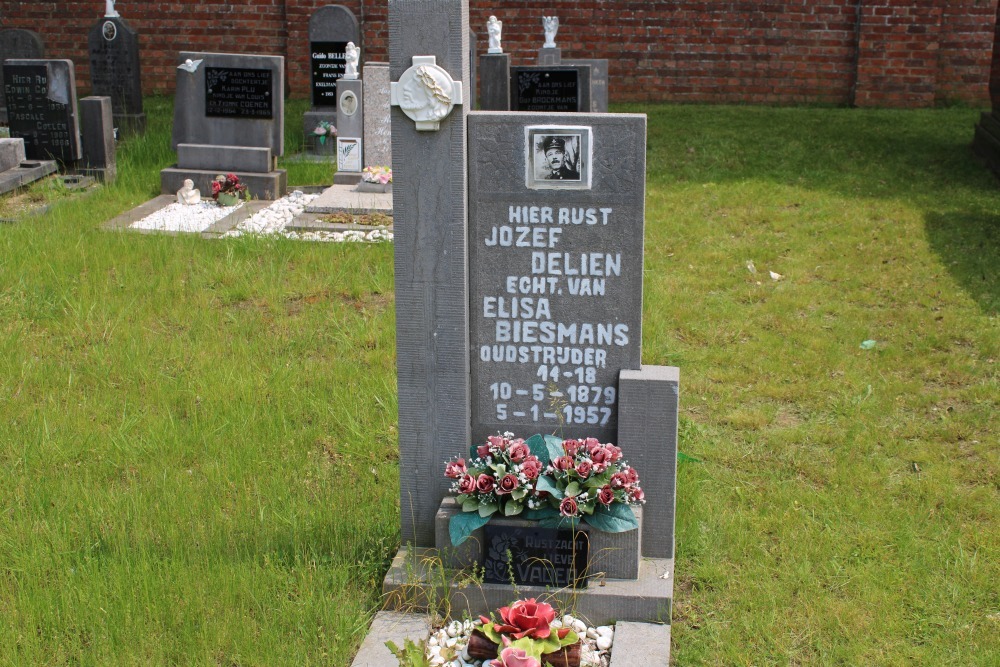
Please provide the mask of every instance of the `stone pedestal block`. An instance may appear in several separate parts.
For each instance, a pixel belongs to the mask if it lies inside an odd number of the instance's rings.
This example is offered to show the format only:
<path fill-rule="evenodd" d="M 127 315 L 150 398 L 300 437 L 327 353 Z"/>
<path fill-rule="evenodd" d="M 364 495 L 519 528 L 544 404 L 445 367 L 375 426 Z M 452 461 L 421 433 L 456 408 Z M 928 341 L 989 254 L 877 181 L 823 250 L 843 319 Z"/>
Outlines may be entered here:
<path fill-rule="evenodd" d="M 116 176 L 115 140 L 112 100 L 109 96 L 92 96 L 81 99 L 79 104 L 81 127 L 82 161 L 82 170 L 89 175 L 96 176 L 105 182 L 112 182 Z"/>
<path fill-rule="evenodd" d="M 250 195 L 255 198 L 267 200 L 277 199 L 285 195 L 287 188 L 287 174 L 285 170 L 277 170 L 267 173 L 235 172 L 241 183 L 247 185 Z M 205 170 L 191 169 L 185 169 L 174 167 L 161 170 L 161 194 L 174 194 L 181 188 L 185 179 L 190 179 L 194 181 L 194 187 L 200 190 L 204 196 L 211 197 L 211 183 L 220 172 L 218 169 Z"/>
<path fill-rule="evenodd" d="M 549 66 L 561 64 L 561 48 L 557 47 L 543 47 L 538 50 L 537 65 L 542 66 Z"/>
<path fill-rule="evenodd" d="M 275 166 L 270 149 L 265 147 L 224 146 L 197 144 L 179 144 L 177 148 L 178 158 L 177 167 L 181 169 L 215 170 L 219 173 L 239 172 L 248 173 L 265 173 L 271 171 Z"/>
<path fill-rule="evenodd" d="M 26 160 L 24 140 L 20 138 L 0 138 L 0 173 L 17 167 Z"/>
<path fill-rule="evenodd" d="M 479 68 L 481 80 L 480 85 L 480 109 L 486 111 L 508 111 L 510 106 L 510 55 L 503 54 L 488 54 L 481 56 Z"/>

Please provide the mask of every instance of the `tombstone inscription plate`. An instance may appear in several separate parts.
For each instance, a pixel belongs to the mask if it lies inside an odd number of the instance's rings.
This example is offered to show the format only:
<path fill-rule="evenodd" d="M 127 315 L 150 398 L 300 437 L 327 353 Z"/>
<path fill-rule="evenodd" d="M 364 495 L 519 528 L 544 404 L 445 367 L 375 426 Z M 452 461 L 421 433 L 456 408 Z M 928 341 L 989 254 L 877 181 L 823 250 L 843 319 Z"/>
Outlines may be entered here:
<path fill-rule="evenodd" d="M 4 93 L 7 102 L 11 137 L 24 138 L 26 158 L 36 160 L 56 159 L 64 162 L 74 161 L 80 157 L 79 127 L 76 112 L 75 85 L 71 61 L 65 60 L 41 61 L 9 61 L 3 65 L 4 77 Z"/>
<path fill-rule="evenodd" d="M 346 57 L 345 50 L 348 42 L 324 42 L 310 42 L 312 85 L 312 106 L 317 107 L 337 107 L 337 81 L 343 76 L 346 66 Z"/>
<path fill-rule="evenodd" d="M 560 66 L 558 67 L 511 67 L 511 96 L 510 109 L 514 111 L 569 112 L 590 111 L 590 68 L 586 66 Z"/>
<path fill-rule="evenodd" d="M 588 538 L 585 530 L 572 531 L 504 525 L 490 523 L 485 526 L 481 563 L 485 582 L 503 584 L 515 583 L 524 585 L 585 588 L 587 584 Z"/>
<path fill-rule="evenodd" d="M 477 112 L 469 118 L 470 171 L 469 186 L 470 328 L 472 396 L 472 442 L 483 442 L 487 436 L 508 430 L 523 438 L 535 432 L 557 433 L 562 437 L 595 437 L 606 443 L 617 441 L 618 378 L 621 370 L 640 368 L 645 154 L 645 120 L 644 116 L 583 114 L 566 124 L 566 116 L 535 114 L 506 115 L 496 112 Z"/>
<path fill-rule="evenodd" d="M 259 69 L 216 67 L 205 67 L 205 116 L 210 117 L 237 118 L 255 118 L 272 119 L 274 115 L 272 92 L 272 71 L 268 69 Z"/>

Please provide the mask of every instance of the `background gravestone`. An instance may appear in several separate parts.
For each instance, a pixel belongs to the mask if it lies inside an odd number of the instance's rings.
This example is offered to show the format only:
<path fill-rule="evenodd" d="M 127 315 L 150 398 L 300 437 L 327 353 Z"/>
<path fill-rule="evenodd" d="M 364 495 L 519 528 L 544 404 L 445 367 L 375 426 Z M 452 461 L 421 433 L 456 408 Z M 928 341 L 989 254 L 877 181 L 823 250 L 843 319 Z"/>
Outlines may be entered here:
<path fill-rule="evenodd" d="M 75 76 L 72 60 L 7 60 L 4 64 L 4 92 L 7 103 L 11 137 L 24 139 L 26 158 L 34 160 L 57 160 L 65 164 L 77 161 L 81 153 L 77 113 Z"/>
<path fill-rule="evenodd" d="M 360 32 L 358 20 L 350 9 L 340 5 L 329 5 L 320 8 L 313 13 L 309 22 L 310 74 L 310 96 L 312 108 L 304 114 L 303 129 L 311 153 L 326 156 L 335 156 L 337 143 L 336 137 L 328 136 L 321 144 L 313 131 L 323 122 L 336 126 L 337 120 L 336 114 L 339 95 L 337 83 L 344 74 L 346 63 L 345 49 L 349 41 L 360 47 Z"/>
<path fill-rule="evenodd" d="M 608 59 L 563 59 L 561 65 L 589 65 L 591 69 L 591 100 L 590 111 L 594 113 L 607 113 L 609 101 Z"/>
<path fill-rule="evenodd" d="M 591 70 L 589 65 L 543 67 L 537 66 L 519 66 L 510 68 L 510 93 L 511 97 L 510 111 L 561 112 L 587 112 L 591 107 Z"/>
<path fill-rule="evenodd" d="M 88 46 L 93 95 L 111 97 L 114 124 L 121 132 L 142 132 L 145 127 L 145 115 L 143 111 L 142 89 L 140 72 L 139 39 L 138 33 L 119 17 L 103 18 L 94 25 L 88 36 Z"/>
<path fill-rule="evenodd" d="M 385 63 L 365 63 L 363 67 L 364 125 L 364 166 L 392 166 L 390 88 L 389 65 Z"/>
<path fill-rule="evenodd" d="M 9 59 L 44 59 L 44 45 L 41 37 L 37 32 L 21 29 L 5 29 L 0 31 L 0 64 Z M 8 119 L 5 99 L 0 92 L 0 123 L 6 123 Z M 3 89 L 4 79 L 0 74 L 0 91 Z"/>
<path fill-rule="evenodd" d="M 580 114 L 569 118 L 549 115 L 479 112 L 470 117 L 469 248 L 471 308 L 470 331 L 472 394 L 472 442 L 477 443 L 498 432 L 511 431 L 520 436 L 557 432 L 563 437 L 595 437 L 604 442 L 617 442 L 619 371 L 640 368 L 644 210 L 645 116 Z M 551 180 L 543 149 L 550 137 L 561 140 L 579 180 Z"/>
<path fill-rule="evenodd" d="M 178 166 L 161 170 L 161 193 L 174 194 L 189 177 L 202 192 L 211 192 L 211 180 L 219 173 L 235 172 L 253 195 L 266 200 L 284 195 L 286 187 L 286 171 L 274 169 L 276 158 L 284 153 L 284 58 L 280 56 L 182 52 L 178 59 L 182 66 L 177 69 L 172 145 L 178 152 Z M 185 61 L 192 61 L 190 68 Z"/>

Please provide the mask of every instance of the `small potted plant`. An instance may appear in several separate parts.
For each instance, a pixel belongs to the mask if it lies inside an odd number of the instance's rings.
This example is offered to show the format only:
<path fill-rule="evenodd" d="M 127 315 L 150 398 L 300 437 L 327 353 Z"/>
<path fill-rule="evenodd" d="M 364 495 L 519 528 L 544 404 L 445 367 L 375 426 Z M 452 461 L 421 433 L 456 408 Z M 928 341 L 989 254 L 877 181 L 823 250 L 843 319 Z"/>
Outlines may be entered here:
<path fill-rule="evenodd" d="M 337 129 L 333 124 L 325 120 L 321 120 L 313 130 L 313 134 L 321 146 L 325 144 L 328 137 L 331 139 L 337 135 Z"/>
<path fill-rule="evenodd" d="M 367 166 L 362 171 L 362 179 L 355 191 L 362 192 L 383 192 L 388 193 L 392 191 L 392 169 L 387 166 Z"/>
<path fill-rule="evenodd" d="M 247 187 L 245 184 L 241 184 L 237 175 L 232 173 L 224 175 L 218 175 L 212 183 L 212 189 L 213 199 L 221 206 L 236 206 L 246 197 Z"/>

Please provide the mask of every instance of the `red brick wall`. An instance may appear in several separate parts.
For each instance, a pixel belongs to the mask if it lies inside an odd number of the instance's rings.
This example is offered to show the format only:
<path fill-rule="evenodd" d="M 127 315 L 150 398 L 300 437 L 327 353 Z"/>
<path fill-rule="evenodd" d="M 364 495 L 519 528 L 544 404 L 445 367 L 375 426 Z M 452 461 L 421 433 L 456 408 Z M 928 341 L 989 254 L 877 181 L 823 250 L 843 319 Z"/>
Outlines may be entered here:
<path fill-rule="evenodd" d="M 620 101 L 742 102 L 775 104 L 820 103 L 913 107 L 956 102 L 987 104 L 998 0 L 646 0 L 508 0 L 490 3 L 472 0 L 471 24 L 480 37 L 480 52 L 486 47 L 485 21 L 492 12 L 504 22 L 504 47 L 515 64 L 531 64 L 543 39 L 541 15 L 558 15 L 561 25 L 556 41 L 567 58 L 609 58 L 611 100 Z M 308 17 L 315 8 L 332 3 L 319 0 L 244 0 L 240 2 L 213 2 L 209 0 L 119 1 L 118 10 L 141 35 L 143 79 L 147 92 L 172 93 L 177 51 L 204 50 L 286 55 L 292 93 L 299 98 L 308 95 Z M 49 57 L 73 58 L 82 95 L 90 92 L 85 40 L 89 29 L 104 14 L 104 0 L 0 0 L 2 27 L 26 27 L 42 33 Z M 343 0 L 363 24 L 362 61 L 387 61 L 386 0 Z"/>

